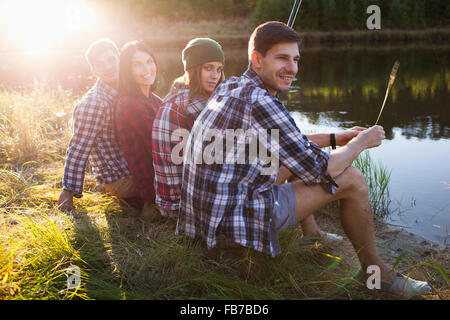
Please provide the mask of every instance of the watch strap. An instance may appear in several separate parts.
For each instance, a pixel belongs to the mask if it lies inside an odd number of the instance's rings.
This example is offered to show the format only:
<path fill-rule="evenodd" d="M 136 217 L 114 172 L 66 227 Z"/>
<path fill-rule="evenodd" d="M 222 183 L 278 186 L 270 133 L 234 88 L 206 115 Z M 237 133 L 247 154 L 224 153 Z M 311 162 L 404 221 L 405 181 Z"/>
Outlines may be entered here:
<path fill-rule="evenodd" d="M 330 136 L 330 144 L 332 149 L 336 149 L 336 140 L 335 133 L 331 133 Z"/>

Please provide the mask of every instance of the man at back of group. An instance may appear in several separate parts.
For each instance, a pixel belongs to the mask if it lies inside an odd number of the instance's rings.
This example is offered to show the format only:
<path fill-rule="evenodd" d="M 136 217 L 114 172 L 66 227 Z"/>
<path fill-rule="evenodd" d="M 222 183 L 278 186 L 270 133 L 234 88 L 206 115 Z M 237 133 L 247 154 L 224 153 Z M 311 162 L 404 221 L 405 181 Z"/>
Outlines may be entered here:
<path fill-rule="evenodd" d="M 73 197 L 81 198 L 82 194 L 86 168 L 89 156 L 96 181 L 108 192 L 121 198 L 133 198 L 137 196 L 132 178 L 128 169 L 127 163 L 117 142 L 114 131 L 114 109 L 116 101 L 119 76 L 119 51 L 115 43 L 108 39 L 100 39 L 91 44 L 87 50 L 85 56 L 90 66 L 92 74 L 97 77 L 96 83 L 84 96 L 73 112 L 73 123 L 74 131 L 67 150 L 64 170 L 63 187 L 58 203 L 60 210 L 69 210 L 73 208 Z"/>
<path fill-rule="evenodd" d="M 330 154 L 319 149 L 334 143 L 328 134 L 303 135 L 289 113 L 277 97 L 277 93 L 288 91 L 298 69 L 300 39 L 294 30 L 280 22 L 268 22 L 257 27 L 250 38 L 248 51 L 250 63 L 248 70 L 240 77 L 232 77 L 217 88 L 205 109 L 196 121 L 185 147 L 195 155 L 206 151 L 209 141 L 199 141 L 194 133 L 216 130 L 223 132 L 230 129 L 278 130 L 278 141 L 260 141 L 267 150 L 272 150 L 275 144 L 282 171 L 290 172 L 296 180 L 290 183 L 278 184 L 276 171 L 269 175 L 262 174 L 264 161 L 255 161 L 242 164 L 209 164 L 199 161 L 189 161 L 185 154 L 182 192 L 177 232 L 192 237 L 199 237 L 205 239 L 209 248 L 238 244 L 260 252 L 272 258 L 281 252 L 278 240 L 278 233 L 293 225 L 307 221 L 316 210 L 335 200 L 340 200 L 340 218 L 343 229 L 355 248 L 363 270 L 372 265 L 378 265 L 383 276 L 382 287 L 388 292 L 422 293 L 430 289 L 427 283 L 410 279 L 406 281 L 382 261 L 377 252 L 367 184 L 362 173 L 351 165 L 353 161 L 363 150 L 380 145 L 385 136 L 382 126 L 351 130 L 335 136 L 337 145 L 343 146 Z"/>

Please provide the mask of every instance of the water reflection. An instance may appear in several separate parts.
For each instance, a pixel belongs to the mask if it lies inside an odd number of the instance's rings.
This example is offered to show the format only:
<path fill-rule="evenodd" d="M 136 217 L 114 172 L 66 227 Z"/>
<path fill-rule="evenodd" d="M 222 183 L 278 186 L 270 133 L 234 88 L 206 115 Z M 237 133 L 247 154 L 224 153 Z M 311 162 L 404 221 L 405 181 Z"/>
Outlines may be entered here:
<path fill-rule="evenodd" d="M 309 113 L 311 123 L 319 124 L 322 113 L 326 113 L 329 120 L 339 123 L 346 127 L 353 125 L 369 126 L 375 124 L 384 96 L 388 79 L 393 63 L 397 58 L 401 63 L 395 83 L 391 91 L 380 121 L 386 131 L 388 140 L 393 138 L 393 128 L 397 127 L 402 129 L 402 134 L 407 137 L 428 138 L 433 139 L 450 138 L 450 111 L 448 104 L 450 81 L 450 72 L 448 68 L 449 51 L 438 52 L 431 50 L 398 51 L 351 51 L 310 53 L 306 52 L 302 55 L 300 71 L 296 85 L 286 96 L 287 106 L 292 110 L 297 110 Z"/>

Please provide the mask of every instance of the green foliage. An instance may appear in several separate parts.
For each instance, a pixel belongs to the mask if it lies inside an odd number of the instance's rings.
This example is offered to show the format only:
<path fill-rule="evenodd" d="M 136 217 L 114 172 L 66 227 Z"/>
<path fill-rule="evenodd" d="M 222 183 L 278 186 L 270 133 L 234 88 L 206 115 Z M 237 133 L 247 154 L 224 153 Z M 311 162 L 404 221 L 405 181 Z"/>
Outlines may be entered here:
<path fill-rule="evenodd" d="M 381 12 L 382 28 L 409 29 L 448 26 L 450 22 L 450 5 L 447 0 L 315 0 L 311 1 L 307 0 L 302 2 L 294 27 L 299 30 L 366 30 L 367 7 L 372 4 L 380 6 Z M 269 20 L 277 20 L 287 22 L 295 0 L 151 0 L 119 0 L 112 2 L 104 0 L 92 0 L 93 3 L 97 2 L 100 7 L 104 7 L 106 11 L 113 12 L 119 16 L 128 11 L 134 19 L 156 23 L 162 20 L 170 22 L 187 21 L 198 22 L 202 20 L 209 21 L 220 19 L 250 18 L 254 26 Z M 124 14 L 122 18 L 130 20 Z"/>
<path fill-rule="evenodd" d="M 401 0 L 391 0 L 390 3 L 388 15 L 388 26 L 391 27 L 396 27 L 396 26 L 401 28 L 405 26 L 406 19 L 405 12 L 405 7 Z"/>
<path fill-rule="evenodd" d="M 268 0 L 264 1 L 258 0 L 254 9 L 251 15 L 251 19 L 256 22 L 261 22 L 273 20 L 287 21 L 291 9 L 289 3 L 291 1 Z M 286 12 L 289 14 L 286 16 Z"/>
<path fill-rule="evenodd" d="M 386 217 L 389 213 L 389 205 L 391 201 L 389 194 L 389 184 L 391 172 L 381 165 L 373 162 L 368 151 L 363 152 L 365 153 L 360 154 L 354 162 L 355 167 L 359 168 L 365 176 L 369 189 L 369 193 L 371 205 L 374 215 L 380 218 Z"/>
<path fill-rule="evenodd" d="M 136 14 L 142 19 L 149 22 L 161 19 L 174 22 L 181 20 L 210 20 L 227 18 L 232 17 L 246 17 L 255 6 L 255 0 L 154 0 L 150 1 L 144 0 L 122 0 L 114 4 L 119 8 L 125 8 Z"/>
<path fill-rule="evenodd" d="M 296 29 L 303 30 L 348 30 L 352 29 L 363 30 L 366 28 L 366 20 L 368 16 L 366 12 L 367 7 L 372 4 L 380 6 L 381 12 L 382 27 L 405 29 L 444 26 L 450 24 L 450 6 L 446 0 L 432 0 L 428 1 L 422 0 L 373 0 L 369 1 L 365 0 L 318 0 L 314 1 L 303 1 L 295 25 Z M 282 0 L 258 0 L 253 11 L 251 16 L 254 24 L 256 25 L 268 20 L 274 20 L 287 21 L 294 1 Z"/>

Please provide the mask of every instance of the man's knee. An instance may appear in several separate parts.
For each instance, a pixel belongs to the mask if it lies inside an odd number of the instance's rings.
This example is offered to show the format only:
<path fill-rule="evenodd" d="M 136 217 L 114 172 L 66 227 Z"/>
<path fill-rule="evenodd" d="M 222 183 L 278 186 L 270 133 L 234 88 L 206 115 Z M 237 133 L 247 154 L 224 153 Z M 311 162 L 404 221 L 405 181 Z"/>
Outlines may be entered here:
<path fill-rule="evenodd" d="M 121 199 L 137 197 L 138 195 L 136 191 L 136 190 L 133 178 L 130 176 L 128 177 L 122 178 L 109 184 L 105 184 L 101 186 L 108 192 L 108 193 Z"/>
<path fill-rule="evenodd" d="M 368 193 L 368 186 L 366 182 L 365 178 L 362 172 L 358 168 L 350 166 L 342 174 L 344 179 L 344 183 L 343 187 L 346 189 L 350 190 L 353 192 L 364 193 Z"/>

